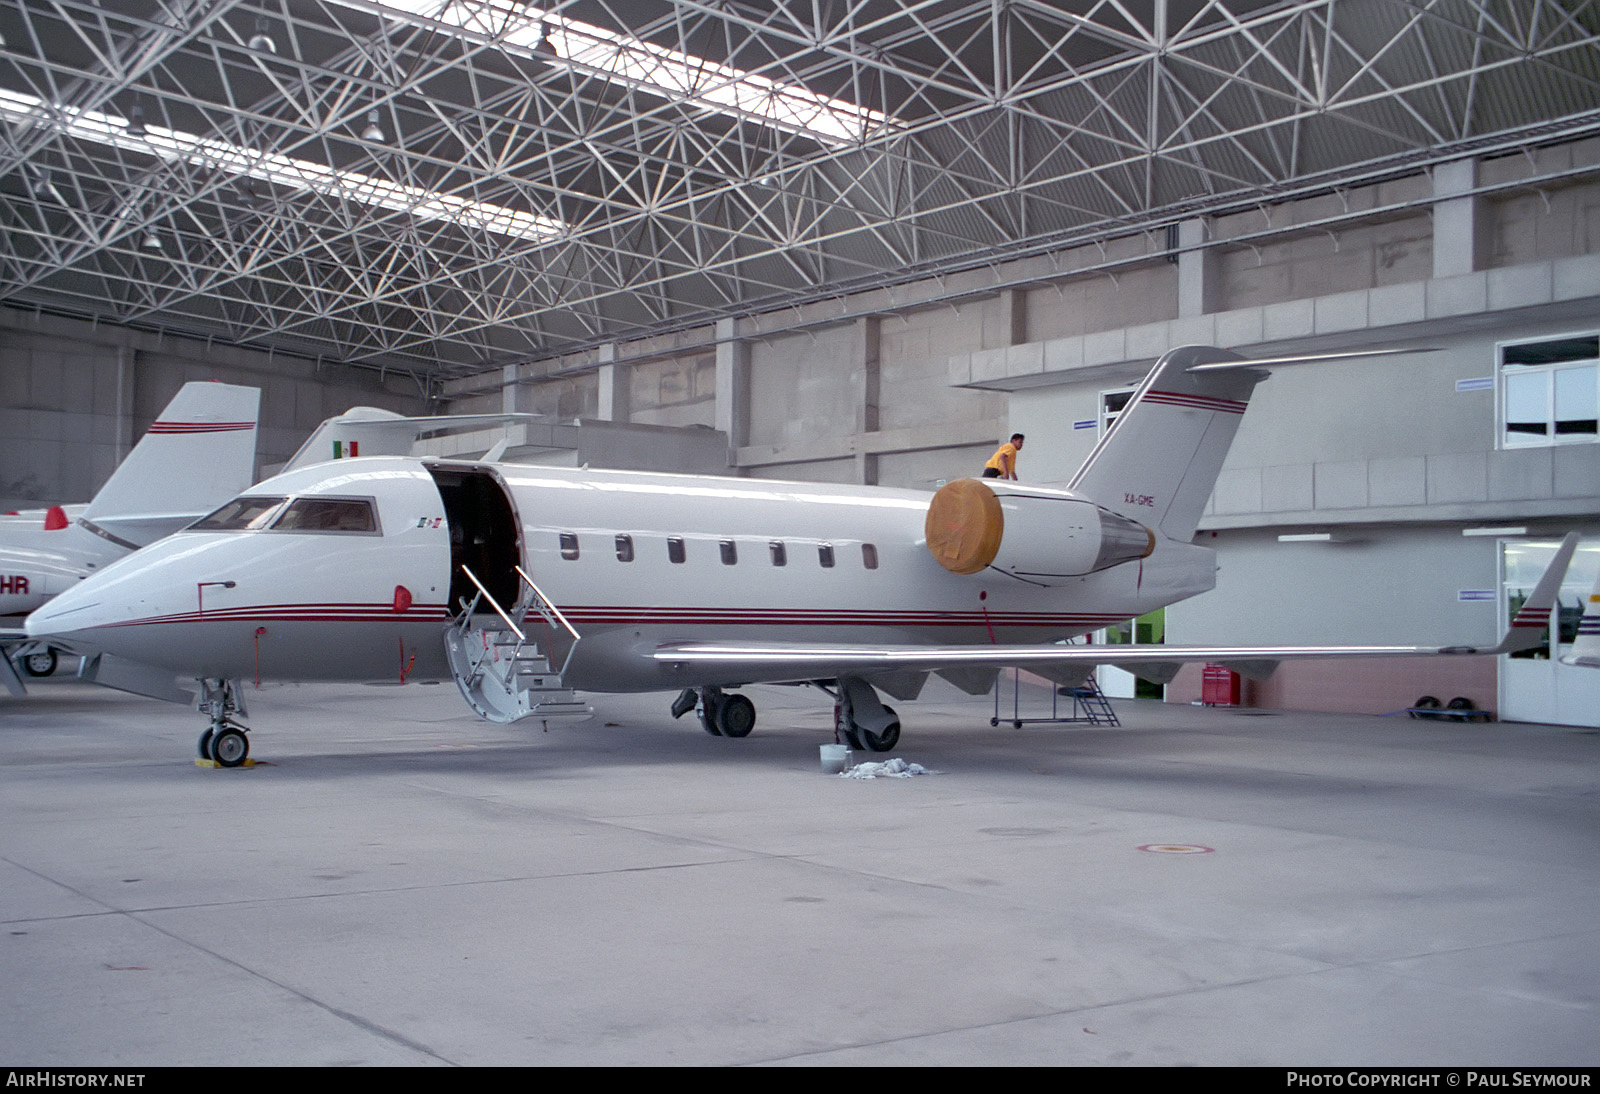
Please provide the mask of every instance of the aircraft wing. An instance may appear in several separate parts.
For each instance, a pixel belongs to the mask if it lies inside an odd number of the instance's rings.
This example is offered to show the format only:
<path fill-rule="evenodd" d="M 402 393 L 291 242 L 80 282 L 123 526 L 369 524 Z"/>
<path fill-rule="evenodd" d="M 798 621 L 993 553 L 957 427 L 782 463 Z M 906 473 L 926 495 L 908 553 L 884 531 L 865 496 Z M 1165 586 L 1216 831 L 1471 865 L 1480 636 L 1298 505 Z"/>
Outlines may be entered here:
<path fill-rule="evenodd" d="M 1565 572 L 1578 542 L 1578 533 L 1570 533 L 1500 641 L 1496 645 L 1198 646 L 1152 645 L 952 645 L 948 646 L 684 641 L 660 644 L 651 654 L 657 665 L 696 676 L 755 682 L 790 682 L 900 672 L 1021 668 L 1061 671 L 1104 664 L 1168 679 L 1183 662 L 1212 662 L 1230 666 L 1248 676 L 1265 676 L 1282 660 L 1414 656 L 1499 655 L 1540 645 Z"/>

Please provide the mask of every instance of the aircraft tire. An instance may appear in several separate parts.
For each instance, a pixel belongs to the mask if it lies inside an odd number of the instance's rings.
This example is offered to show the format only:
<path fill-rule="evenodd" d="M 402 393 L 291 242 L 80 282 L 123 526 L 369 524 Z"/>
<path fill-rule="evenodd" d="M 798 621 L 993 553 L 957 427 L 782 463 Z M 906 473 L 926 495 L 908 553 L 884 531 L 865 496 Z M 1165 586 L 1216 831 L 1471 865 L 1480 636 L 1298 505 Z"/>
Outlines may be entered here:
<path fill-rule="evenodd" d="M 198 754 L 200 759 L 205 760 L 212 760 L 211 745 L 213 734 L 212 729 L 208 727 L 201 735 L 198 742 Z"/>
<path fill-rule="evenodd" d="M 247 738 L 243 732 L 233 727 L 227 727 L 216 733 L 211 744 L 212 757 L 219 766 L 227 768 L 237 767 L 243 764 L 248 755 L 249 747 Z"/>
<path fill-rule="evenodd" d="M 881 733 L 876 733 L 858 725 L 855 729 L 861 744 L 868 750 L 881 753 L 892 750 L 898 744 L 901 728 L 897 716 Z M 894 718 L 895 712 L 892 707 L 885 705 L 884 710 Z"/>
<path fill-rule="evenodd" d="M 717 710 L 716 722 L 722 736 L 733 738 L 742 738 L 748 736 L 753 729 L 756 721 L 756 712 L 753 702 L 740 693 L 724 697 Z"/>
<path fill-rule="evenodd" d="M 43 651 L 31 653 L 22 659 L 22 667 L 27 674 L 34 677 L 45 677 L 50 675 L 57 669 L 57 654 L 54 648 L 47 647 Z"/>

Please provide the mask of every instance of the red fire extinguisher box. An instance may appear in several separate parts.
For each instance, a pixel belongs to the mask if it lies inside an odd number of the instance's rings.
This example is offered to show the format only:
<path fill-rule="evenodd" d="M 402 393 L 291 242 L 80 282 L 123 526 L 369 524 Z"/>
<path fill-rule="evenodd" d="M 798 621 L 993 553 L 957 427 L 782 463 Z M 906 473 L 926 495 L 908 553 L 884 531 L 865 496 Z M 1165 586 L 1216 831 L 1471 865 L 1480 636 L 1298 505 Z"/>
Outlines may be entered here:
<path fill-rule="evenodd" d="M 1222 666 L 1208 663 L 1202 667 L 1202 702 L 1206 705 L 1224 705 L 1237 706 L 1240 702 L 1240 678 L 1239 674 Z"/>

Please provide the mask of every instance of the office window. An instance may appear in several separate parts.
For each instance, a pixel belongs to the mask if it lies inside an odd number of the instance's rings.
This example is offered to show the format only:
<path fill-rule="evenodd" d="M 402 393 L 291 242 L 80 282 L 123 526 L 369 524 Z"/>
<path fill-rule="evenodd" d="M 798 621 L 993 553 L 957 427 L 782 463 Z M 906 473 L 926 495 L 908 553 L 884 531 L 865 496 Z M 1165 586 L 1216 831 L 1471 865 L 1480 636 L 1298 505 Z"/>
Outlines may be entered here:
<path fill-rule="evenodd" d="M 833 568 L 835 564 L 835 557 L 833 544 L 824 543 L 818 545 L 819 563 L 822 568 Z"/>
<path fill-rule="evenodd" d="M 678 536 L 669 536 L 667 542 L 669 561 L 675 564 L 681 564 L 685 562 L 686 557 L 685 542 L 683 538 Z"/>
<path fill-rule="evenodd" d="M 561 557 L 566 560 L 576 560 L 579 556 L 579 544 L 577 534 L 568 532 L 559 533 L 560 549 Z"/>
<path fill-rule="evenodd" d="M 720 554 L 722 563 L 726 565 L 735 565 L 737 562 L 737 549 L 735 541 L 727 539 L 719 541 Z"/>
<path fill-rule="evenodd" d="M 1581 335 L 1523 343 L 1506 344 L 1499 346 L 1498 379 L 1499 440 L 1501 447 L 1533 447 L 1597 441 L 1597 422 L 1600 418 L 1600 335 Z"/>
<path fill-rule="evenodd" d="M 771 541 L 769 544 L 769 549 L 772 565 L 780 567 L 786 565 L 787 560 L 785 544 L 781 541 Z"/>
<path fill-rule="evenodd" d="M 863 564 L 866 569 L 873 570 L 878 569 L 878 554 L 875 545 L 868 543 L 862 543 L 862 552 Z"/>
<path fill-rule="evenodd" d="M 1101 392 L 1100 397 L 1100 431 L 1102 435 L 1109 430 L 1133 396 L 1135 388 L 1127 388 Z"/>
<path fill-rule="evenodd" d="M 631 535 L 623 534 L 618 534 L 615 538 L 616 555 L 619 562 L 632 562 L 634 558 L 634 548 Z"/>

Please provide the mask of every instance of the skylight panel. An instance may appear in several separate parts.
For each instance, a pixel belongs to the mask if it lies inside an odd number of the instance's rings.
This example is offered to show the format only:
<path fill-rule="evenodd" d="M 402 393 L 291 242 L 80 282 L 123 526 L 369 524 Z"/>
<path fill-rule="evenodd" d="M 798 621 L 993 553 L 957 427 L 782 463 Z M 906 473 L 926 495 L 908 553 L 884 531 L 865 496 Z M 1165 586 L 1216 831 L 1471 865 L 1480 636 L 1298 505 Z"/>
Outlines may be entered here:
<path fill-rule="evenodd" d="M 540 241 L 555 238 L 565 233 L 568 227 L 557 219 L 431 191 L 349 170 L 275 154 L 253 151 L 226 142 L 147 123 L 143 135 L 129 134 L 126 122 L 109 114 L 69 107 L 50 106 L 37 97 L 0 88 L 0 117 L 11 124 L 51 124 L 77 139 L 196 165 L 202 165 L 257 179 L 283 189 L 308 191 L 407 214 L 421 219 L 446 222 L 501 235 Z"/>
<path fill-rule="evenodd" d="M 833 145 L 857 141 L 889 124 L 889 118 L 880 112 L 622 34 L 508 0 L 381 0 L 379 7 L 455 27 L 551 63 L 568 62 L 674 101 L 686 101 L 719 113 L 802 134 Z"/>

